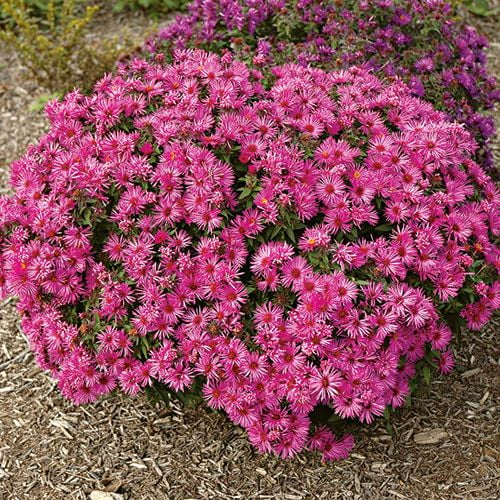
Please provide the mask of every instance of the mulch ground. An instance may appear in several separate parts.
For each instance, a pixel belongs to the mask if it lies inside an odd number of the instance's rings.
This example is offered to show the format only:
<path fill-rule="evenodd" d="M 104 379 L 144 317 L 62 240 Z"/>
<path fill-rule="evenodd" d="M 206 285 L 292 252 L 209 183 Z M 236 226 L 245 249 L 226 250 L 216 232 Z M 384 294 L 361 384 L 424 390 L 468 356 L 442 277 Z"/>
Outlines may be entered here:
<path fill-rule="evenodd" d="M 154 406 L 143 396 L 132 399 L 116 394 L 90 406 L 75 407 L 61 397 L 51 379 L 37 368 L 19 327 L 14 300 L 0 304 L 0 499 L 87 499 L 96 490 L 109 492 L 100 499 L 284 499 L 297 500 L 309 498 L 496 499 L 500 490 L 498 414 L 497 409 L 500 393 L 500 360 L 496 336 L 500 323 L 499 318 L 480 333 L 467 333 L 457 349 L 457 368 L 451 376 L 436 379 L 415 396 L 412 406 L 394 414 L 390 435 L 383 418 L 371 426 L 353 427 L 357 445 L 350 458 L 340 463 L 322 464 L 317 455 L 305 453 L 290 461 L 258 455 L 248 443 L 243 431 L 229 423 L 223 416 L 204 409 Z M 5 55 L 0 62 L 0 193 L 6 192 L 8 164 L 41 135 L 47 126 L 42 113 L 28 110 L 34 98 L 40 91 L 21 78 L 21 69 L 13 55 Z M 490 54 L 492 68 L 500 68 L 500 41 L 496 19 L 473 20 L 492 40 Z M 136 28 L 148 25 L 144 18 L 128 16 L 122 19 L 109 18 L 96 25 L 96 32 L 126 23 Z"/>

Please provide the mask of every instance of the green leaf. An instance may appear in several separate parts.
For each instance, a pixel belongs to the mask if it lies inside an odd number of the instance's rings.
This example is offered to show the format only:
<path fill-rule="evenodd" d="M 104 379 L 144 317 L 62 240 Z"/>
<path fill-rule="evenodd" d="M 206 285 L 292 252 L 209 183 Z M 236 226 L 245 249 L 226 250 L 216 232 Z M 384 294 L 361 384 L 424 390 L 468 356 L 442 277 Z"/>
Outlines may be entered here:
<path fill-rule="evenodd" d="M 431 378 L 431 370 L 429 366 L 425 366 L 423 369 L 423 376 L 426 383 L 426 384 L 430 384 Z"/>
<path fill-rule="evenodd" d="M 438 366 L 435 361 L 439 356 L 440 354 L 438 351 L 432 350 L 425 355 L 425 359 L 429 365 L 436 369 L 438 368 Z"/>
<path fill-rule="evenodd" d="M 354 282 L 359 285 L 369 285 L 370 283 L 369 281 L 365 280 L 358 279 L 354 279 Z"/>
<path fill-rule="evenodd" d="M 388 232 L 392 230 L 393 226 L 393 224 L 391 223 L 387 223 L 385 224 L 380 225 L 376 227 L 375 226 L 375 230 L 379 232 Z"/>
<path fill-rule="evenodd" d="M 30 113 L 31 112 L 36 112 L 40 111 L 44 109 L 46 103 L 54 99 L 57 99 L 61 97 L 61 93 L 55 92 L 57 93 L 53 93 L 45 95 L 40 96 L 34 99 L 31 104 L 29 108 Z"/>
<path fill-rule="evenodd" d="M 287 227 L 286 229 L 286 233 L 290 240 L 295 243 L 296 241 L 294 232 L 292 228 L 291 227 Z"/>
<path fill-rule="evenodd" d="M 91 222 L 91 218 L 92 212 L 90 209 L 86 209 L 83 214 L 83 224 L 86 225 L 90 226 L 92 224 Z"/>
<path fill-rule="evenodd" d="M 145 343 L 141 343 L 140 346 L 140 348 L 141 352 L 145 359 L 147 359 L 148 355 L 148 348 Z"/>
<path fill-rule="evenodd" d="M 343 420 L 339 415 L 335 414 L 334 414 L 328 418 L 327 423 L 331 424 L 336 423 Z"/>
<path fill-rule="evenodd" d="M 243 187 L 241 194 L 240 194 L 238 199 L 242 200 L 243 199 L 249 196 L 251 193 L 252 192 L 250 188 L 246 187 L 244 189 Z"/>
<path fill-rule="evenodd" d="M 356 241 L 358 238 L 358 231 L 356 227 L 355 227 L 348 233 L 347 234 L 347 238 L 351 241 Z"/>
<path fill-rule="evenodd" d="M 460 316 L 458 312 L 452 311 L 453 312 L 448 312 L 443 315 L 445 321 L 455 335 L 459 344 L 461 343 L 462 337 L 462 329 L 465 324 L 465 320 Z"/>
<path fill-rule="evenodd" d="M 123 11 L 125 9 L 127 2 L 126 0 L 116 0 L 114 4 L 113 5 L 113 11 L 119 13 Z"/>
<path fill-rule="evenodd" d="M 282 229 L 282 226 L 276 225 L 272 230 L 270 236 L 270 238 L 271 240 L 275 238 L 279 233 Z"/>
<path fill-rule="evenodd" d="M 311 264 L 316 265 L 318 264 L 319 259 L 318 255 L 311 252 L 312 253 L 308 253 L 307 256 L 308 259 Z"/>

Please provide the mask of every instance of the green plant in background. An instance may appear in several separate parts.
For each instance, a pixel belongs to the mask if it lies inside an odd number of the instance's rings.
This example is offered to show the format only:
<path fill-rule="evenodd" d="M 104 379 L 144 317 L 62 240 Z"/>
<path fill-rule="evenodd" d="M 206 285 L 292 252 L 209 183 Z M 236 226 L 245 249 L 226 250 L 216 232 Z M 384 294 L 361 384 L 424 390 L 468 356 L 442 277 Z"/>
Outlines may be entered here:
<path fill-rule="evenodd" d="M 115 0 L 113 7 L 114 12 L 121 12 L 127 10 L 135 11 L 138 10 L 145 10 L 151 17 L 156 18 L 160 17 L 163 14 L 170 12 L 183 10 L 189 2 L 189 0 Z"/>
<path fill-rule="evenodd" d="M 462 2 L 469 11 L 474 14 L 485 17 L 491 15 L 497 14 L 499 10 L 498 8 L 491 8 L 489 0 L 462 0 Z"/>
<path fill-rule="evenodd" d="M 32 112 L 37 112 L 42 111 L 47 103 L 51 100 L 55 99 L 59 99 L 63 97 L 63 94 L 60 92 L 54 92 L 52 93 L 44 94 L 35 98 L 32 102 L 28 110 Z"/>
<path fill-rule="evenodd" d="M 31 77 L 40 85 L 52 93 L 68 91 L 77 86 L 87 91 L 103 73 L 112 69 L 123 50 L 131 44 L 130 37 L 126 37 L 122 47 L 119 46 L 117 36 L 96 40 L 88 37 L 90 24 L 99 7 L 94 5 L 84 6 L 73 0 L 50 0 L 46 2 L 28 2 L 24 0 L 0 0 L 0 9 L 3 19 L 3 27 L 0 31 L 0 41 L 17 52 L 21 62 Z"/>
<path fill-rule="evenodd" d="M 48 3 L 46 0 L 25 0 L 24 4 L 25 3 L 28 9 L 29 8 L 31 13 L 37 17 L 45 17 L 47 13 Z M 0 22 L 5 21 L 8 17 L 3 10 L 2 6 L 0 4 Z M 56 0 L 56 4 L 61 4 L 63 0 Z"/>

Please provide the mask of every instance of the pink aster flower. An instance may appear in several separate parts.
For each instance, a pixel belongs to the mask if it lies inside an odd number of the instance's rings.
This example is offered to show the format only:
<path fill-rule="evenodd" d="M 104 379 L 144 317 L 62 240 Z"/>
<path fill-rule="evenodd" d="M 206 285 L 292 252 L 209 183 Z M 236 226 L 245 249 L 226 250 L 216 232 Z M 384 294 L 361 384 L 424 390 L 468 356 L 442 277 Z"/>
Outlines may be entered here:
<path fill-rule="evenodd" d="M 452 351 L 446 351 L 442 353 L 441 354 L 437 361 L 438 363 L 438 368 L 440 372 L 441 373 L 445 374 L 450 373 L 453 369 L 455 365 L 455 362 Z"/>
<path fill-rule="evenodd" d="M 310 385 L 312 391 L 322 402 L 327 402 L 333 398 L 338 393 L 338 389 L 341 384 L 342 379 L 338 371 L 330 367 L 326 369 L 320 369 L 317 374 L 311 378 Z"/>

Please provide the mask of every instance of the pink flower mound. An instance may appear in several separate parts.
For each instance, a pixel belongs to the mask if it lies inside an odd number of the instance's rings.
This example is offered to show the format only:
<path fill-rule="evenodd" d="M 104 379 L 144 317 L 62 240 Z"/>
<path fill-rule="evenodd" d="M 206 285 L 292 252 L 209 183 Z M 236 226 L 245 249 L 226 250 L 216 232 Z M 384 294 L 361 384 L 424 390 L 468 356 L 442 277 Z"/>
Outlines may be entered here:
<path fill-rule="evenodd" d="M 369 423 L 388 406 L 403 406 L 417 363 L 425 357 L 436 360 L 444 373 L 454 366 L 448 347 L 452 334 L 442 318 L 462 311 L 470 326 L 481 327 L 499 304 L 498 268 L 500 251 L 489 239 L 498 233 L 499 197 L 492 182 L 470 157 L 476 147 L 465 130 L 411 95 L 402 82 L 385 84 L 361 68 L 331 73 L 291 65 L 275 69 L 276 82 L 266 90 L 259 73 L 233 60 L 199 51 L 178 53 L 174 65 L 162 66 L 135 60 L 127 71 L 100 81 L 90 97 L 74 92 L 47 107 L 51 131 L 12 166 L 13 196 L 0 199 L 0 279 L 2 294 L 18 295 L 23 325 L 40 365 L 55 377 L 63 394 L 79 405 L 119 388 L 132 395 L 158 381 L 177 392 L 200 388 L 209 407 L 224 410 L 232 421 L 244 427 L 258 450 L 288 457 L 305 448 L 321 451 L 324 459 L 345 458 L 353 444 L 349 435 L 338 440 L 329 429 L 312 425 L 310 414 L 317 405 L 329 405 L 338 416 Z"/>

